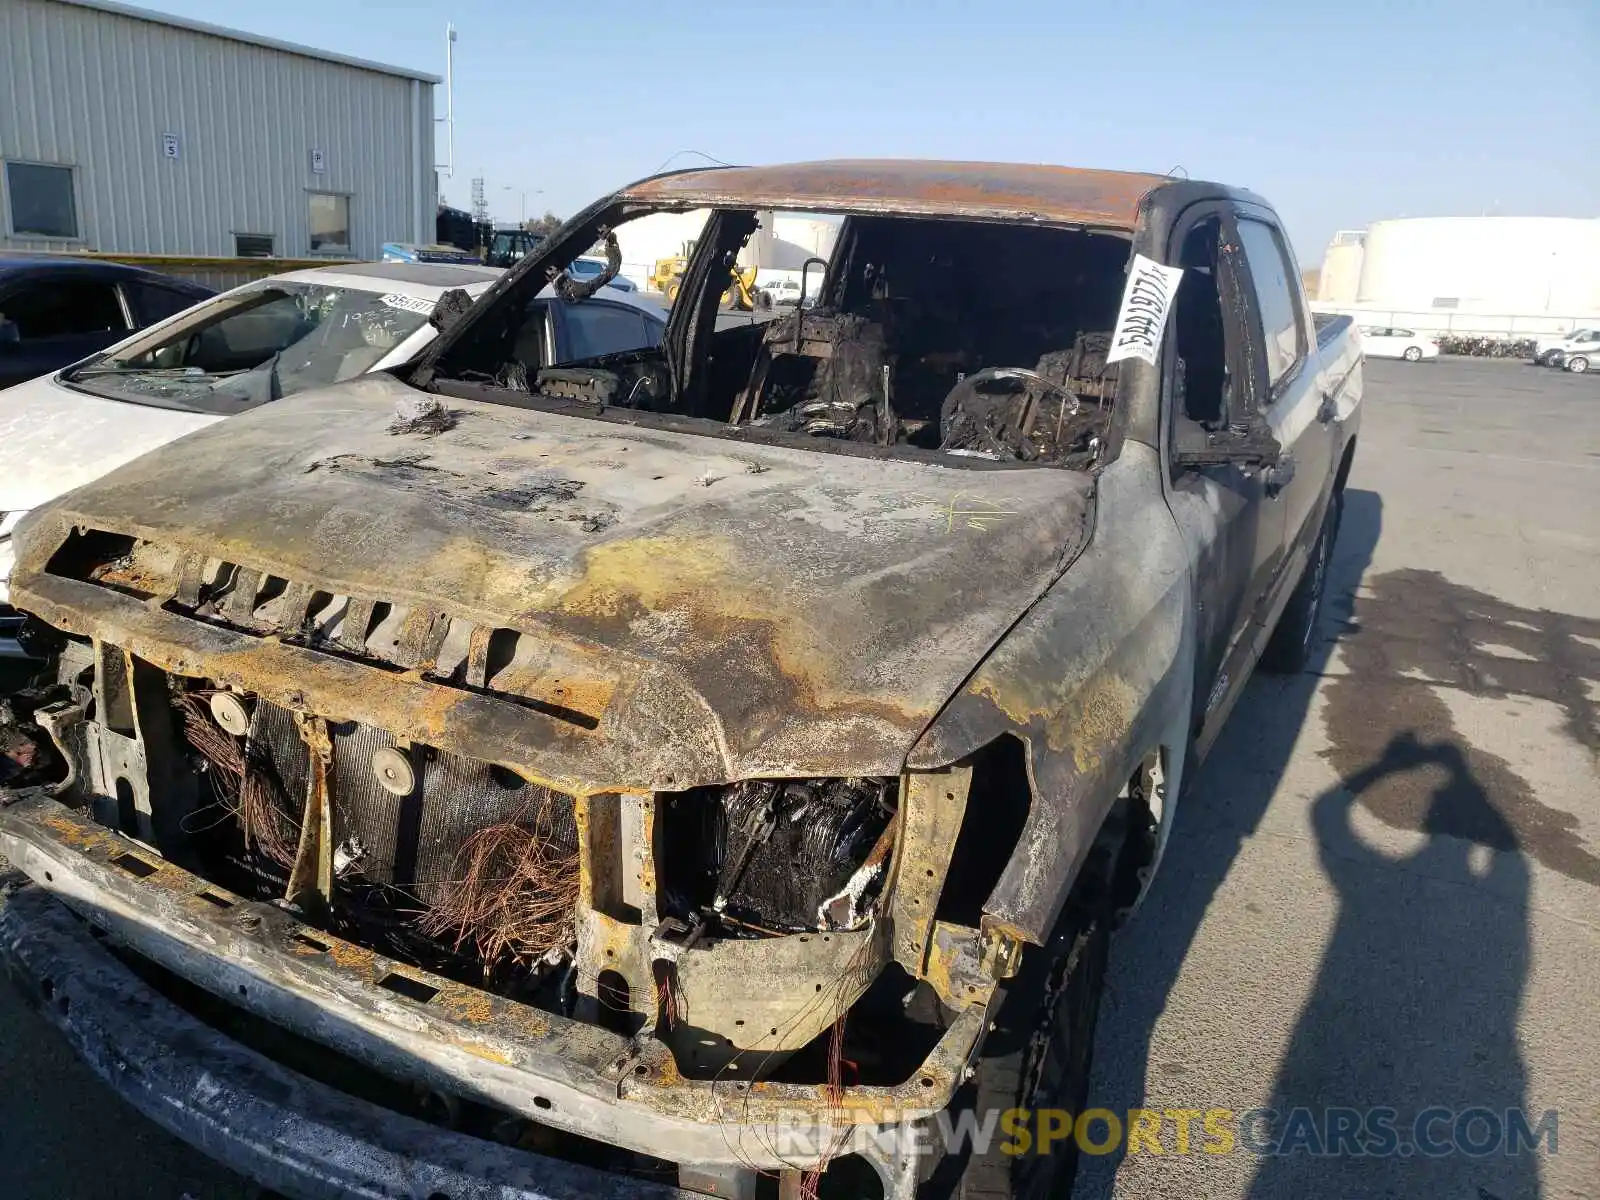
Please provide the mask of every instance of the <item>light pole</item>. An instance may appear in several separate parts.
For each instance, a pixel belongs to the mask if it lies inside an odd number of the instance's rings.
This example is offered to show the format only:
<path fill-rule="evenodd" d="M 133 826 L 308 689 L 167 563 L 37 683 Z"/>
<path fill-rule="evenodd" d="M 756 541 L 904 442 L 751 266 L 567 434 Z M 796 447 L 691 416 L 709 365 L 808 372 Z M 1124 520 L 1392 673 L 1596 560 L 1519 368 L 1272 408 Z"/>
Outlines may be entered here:
<path fill-rule="evenodd" d="M 448 178 L 453 178 L 454 157 L 453 88 L 453 61 L 454 47 L 457 40 L 457 31 L 452 23 L 447 23 L 446 36 L 446 114 L 444 118 L 434 117 L 435 123 L 445 123 L 448 141 L 447 164 L 436 164 L 436 169 L 442 168 Z"/>
<path fill-rule="evenodd" d="M 526 200 L 528 195 L 543 195 L 543 189 L 526 190 L 514 188 L 509 185 L 504 185 L 502 190 L 518 192 L 520 197 L 519 214 L 519 227 L 526 227 Z"/>

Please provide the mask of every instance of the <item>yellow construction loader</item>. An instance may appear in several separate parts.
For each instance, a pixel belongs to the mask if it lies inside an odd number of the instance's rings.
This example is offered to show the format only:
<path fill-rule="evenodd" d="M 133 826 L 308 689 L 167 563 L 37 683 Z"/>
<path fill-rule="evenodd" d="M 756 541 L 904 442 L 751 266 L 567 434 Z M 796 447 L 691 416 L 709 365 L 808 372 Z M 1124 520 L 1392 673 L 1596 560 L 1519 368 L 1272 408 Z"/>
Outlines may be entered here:
<path fill-rule="evenodd" d="M 686 271 L 688 259 L 685 254 L 656 260 L 654 267 L 647 279 L 647 284 L 650 290 L 658 292 L 667 297 L 669 303 L 675 299 L 682 275 Z"/>
<path fill-rule="evenodd" d="M 773 300 L 770 294 L 756 287 L 757 268 L 749 267 L 742 271 L 734 270 L 730 272 L 730 284 L 720 298 L 720 305 L 742 311 L 768 310 L 773 306 Z M 647 282 L 651 288 L 663 294 L 669 306 L 675 303 L 681 289 L 682 277 L 687 265 L 687 257 L 679 256 L 657 260 Z"/>
<path fill-rule="evenodd" d="M 769 310 L 773 305 L 773 298 L 771 294 L 756 287 L 757 268 L 753 266 L 741 271 L 737 270 L 731 271 L 732 285 L 722 297 L 722 302 L 726 305 L 742 311 Z"/>

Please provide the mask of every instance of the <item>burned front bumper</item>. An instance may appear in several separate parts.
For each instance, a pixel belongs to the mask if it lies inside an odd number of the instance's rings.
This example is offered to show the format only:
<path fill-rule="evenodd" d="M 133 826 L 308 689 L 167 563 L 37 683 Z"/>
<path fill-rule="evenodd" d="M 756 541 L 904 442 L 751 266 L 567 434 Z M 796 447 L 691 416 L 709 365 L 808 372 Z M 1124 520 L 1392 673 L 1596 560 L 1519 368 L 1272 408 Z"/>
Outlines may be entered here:
<path fill-rule="evenodd" d="M 215 1031 L 161 995 L 105 949 L 86 926 L 41 889 L 27 888 L 12 896 L 0 916 L 0 956 L 13 980 L 107 1086 L 155 1122 L 235 1170 L 283 1194 L 315 1200 L 355 1197 L 412 1200 L 444 1195 L 456 1200 L 689 1200 L 691 1194 L 675 1188 L 626 1179 L 432 1126 L 359 1100 L 297 1074 Z"/>
<path fill-rule="evenodd" d="M 840 1155 L 861 1152 L 892 1176 L 898 1165 L 881 1160 L 884 1132 L 931 1116 L 947 1106 L 961 1081 L 987 1015 L 985 1004 L 962 1009 L 921 1067 L 901 1085 L 844 1087 L 681 1077 L 666 1046 L 650 1038 L 631 1038 L 543 1011 L 399 963 L 300 922 L 277 906 L 234 897 L 49 797 L 0 793 L 0 851 L 38 884 L 136 954 L 295 1034 L 335 1049 L 395 1080 L 482 1103 L 550 1127 L 679 1164 L 763 1169 L 808 1168 Z M 217 1146 L 235 1136 L 225 1123 L 213 1129 L 156 1097 L 131 1099 L 178 1133 L 261 1179 L 286 1166 L 240 1162 L 279 1152 L 240 1129 L 246 1144 Z M 329 1194 L 389 1196 L 413 1193 L 350 1188 Z"/>

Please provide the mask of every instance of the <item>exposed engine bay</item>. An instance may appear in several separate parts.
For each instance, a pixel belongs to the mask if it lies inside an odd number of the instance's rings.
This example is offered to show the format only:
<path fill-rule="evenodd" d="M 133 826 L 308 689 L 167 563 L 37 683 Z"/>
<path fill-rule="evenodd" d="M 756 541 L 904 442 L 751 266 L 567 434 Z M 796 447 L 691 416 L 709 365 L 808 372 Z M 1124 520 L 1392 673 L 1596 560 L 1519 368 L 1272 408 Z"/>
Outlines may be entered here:
<path fill-rule="evenodd" d="M 38 787 L 221 889 L 221 895 L 278 904 L 306 923 L 395 960 L 533 1006 L 626 1032 L 655 1031 L 690 1079 L 742 1068 L 751 1077 L 825 1078 L 834 1023 L 854 1004 L 868 1019 L 854 1033 L 872 1041 L 870 986 L 888 965 L 882 907 L 900 820 L 900 783 L 886 778 L 757 780 L 653 794 L 570 795 L 508 767 L 411 741 L 361 722 L 307 714 L 216 680 L 174 673 L 109 644 L 61 639 L 56 676 L 27 692 L 23 716 L 8 722 L 10 736 L 32 752 L 7 758 L 10 787 Z M 404 611 L 332 595 L 216 560 L 195 566 L 153 544 L 91 534 L 69 540 L 51 567 L 120 594 L 147 598 L 172 592 L 166 611 L 385 670 L 407 670 L 449 688 L 507 695 L 511 658 L 493 632 L 447 618 L 417 622 Z M 789 973 L 729 981 L 730 946 L 794 939 Z M 906 1025 L 897 997 L 915 984 L 897 970 L 887 975 L 890 1019 Z M 895 1062 L 932 1044 L 902 1031 Z"/>
<path fill-rule="evenodd" d="M 663 348 L 552 367 L 533 360 L 513 288 L 438 365 L 438 379 L 483 383 L 514 392 L 598 406 L 705 419 L 737 429 L 775 433 L 825 446 L 849 443 L 993 461 L 1088 468 L 1105 459 L 1117 370 L 1105 362 L 1129 249 L 1122 238 L 1054 228 L 856 215 L 845 219 L 826 272 L 812 271 L 807 295 L 815 298 L 769 321 L 715 329 L 716 293 L 761 218 L 754 212 L 720 211 L 708 221 L 697 260 L 705 287 L 698 300 L 685 287 Z M 608 271 L 616 266 L 616 239 L 607 229 Z M 560 290 L 576 286 L 552 268 L 550 276 Z"/>

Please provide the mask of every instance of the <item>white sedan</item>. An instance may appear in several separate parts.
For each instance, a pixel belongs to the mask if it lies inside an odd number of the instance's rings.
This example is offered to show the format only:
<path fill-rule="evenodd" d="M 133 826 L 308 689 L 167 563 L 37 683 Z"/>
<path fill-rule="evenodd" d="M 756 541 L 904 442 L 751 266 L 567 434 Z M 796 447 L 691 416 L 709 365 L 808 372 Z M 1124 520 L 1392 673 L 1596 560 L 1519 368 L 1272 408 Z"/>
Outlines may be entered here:
<path fill-rule="evenodd" d="M 271 277 L 214 297 L 60 372 L 0 390 L 0 659 L 23 656 L 15 637 L 22 618 L 7 605 L 13 530 L 25 512 L 189 432 L 283 396 L 407 363 L 436 335 L 427 319 L 440 295 L 456 287 L 476 298 L 504 273 L 482 266 L 392 263 L 345 263 Z M 659 344 L 665 328 L 666 310 L 638 297 L 607 286 L 580 304 L 563 303 L 547 288 L 540 298 L 546 309 L 535 354 L 547 365 Z"/>
<path fill-rule="evenodd" d="M 1362 349 L 1368 357 L 1401 359 L 1410 362 L 1436 359 L 1440 354 L 1437 339 L 1421 336 L 1409 329 L 1388 327 L 1360 327 Z"/>

